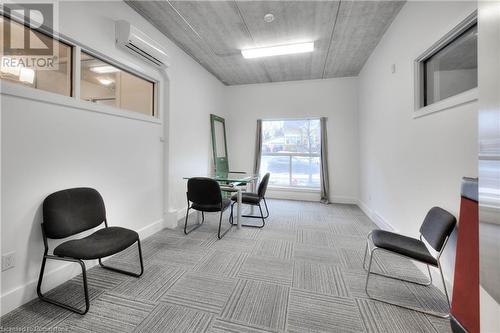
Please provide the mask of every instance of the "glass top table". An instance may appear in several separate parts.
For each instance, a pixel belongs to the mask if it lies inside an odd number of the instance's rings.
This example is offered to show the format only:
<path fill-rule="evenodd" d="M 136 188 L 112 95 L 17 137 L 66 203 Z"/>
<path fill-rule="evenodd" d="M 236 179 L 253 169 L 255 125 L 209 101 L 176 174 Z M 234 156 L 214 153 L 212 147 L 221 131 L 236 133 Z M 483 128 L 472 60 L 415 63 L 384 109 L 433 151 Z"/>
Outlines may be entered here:
<path fill-rule="evenodd" d="M 236 192 L 237 196 L 237 228 L 240 229 L 241 227 L 241 221 L 242 188 L 236 185 L 242 185 L 251 184 L 253 185 L 251 191 L 254 192 L 257 179 L 258 179 L 258 175 L 254 174 L 231 172 L 227 173 L 214 173 L 206 175 L 190 176 L 186 176 L 182 178 L 186 180 L 195 177 L 205 177 L 213 179 L 221 183 L 220 186 L 223 191 Z"/>
<path fill-rule="evenodd" d="M 258 176 L 254 174 L 242 173 L 228 172 L 230 173 L 214 173 L 206 175 L 200 176 L 198 177 L 205 177 L 213 179 L 220 182 L 229 183 L 242 183 L 246 184 L 252 182 L 254 182 L 258 177 Z M 194 177 L 183 177 L 183 179 L 188 179 Z"/>

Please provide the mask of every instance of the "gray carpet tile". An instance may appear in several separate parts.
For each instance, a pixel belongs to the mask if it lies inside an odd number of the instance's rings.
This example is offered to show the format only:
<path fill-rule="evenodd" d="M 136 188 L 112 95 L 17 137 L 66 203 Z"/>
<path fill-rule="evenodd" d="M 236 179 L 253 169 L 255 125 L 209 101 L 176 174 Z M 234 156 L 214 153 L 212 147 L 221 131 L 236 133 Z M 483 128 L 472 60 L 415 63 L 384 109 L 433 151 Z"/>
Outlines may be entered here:
<path fill-rule="evenodd" d="M 378 265 L 384 273 L 403 278 L 410 279 L 422 282 L 427 282 L 429 278 L 418 268 L 413 264 L 410 259 L 396 255 L 383 251 L 377 251 L 375 255 Z M 425 265 L 418 263 L 420 265 L 425 269 Z M 368 259 L 367 262 L 368 265 Z"/>
<path fill-rule="evenodd" d="M 253 254 L 261 256 L 267 256 L 279 258 L 285 260 L 291 260 L 293 255 L 293 242 L 284 240 L 276 239 L 263 239 L 258 242 L 255 247 Z"/>
<path fill-rule="evenodd" d="M 252 252 L 256 245 L 256 241 L 251 239 L 226 238 L 225 237 L 220 240 L 214 240 L 215 243 L 212 246 L 213 249 L 222 251 L 239 252 L 244 252 L 248 253 Z"/>
<path fill-rule="evenodd" d="M 111 289 L 127 280 L 132 279 L 132 277 L 125 275 L 121 274 L 117 274 L 109 270 L 103 269 L 97 266 L 87 270 L 87 281 L 89 287 L 103 290 L 107 290 Z M 82 283 L 81 276 L 77 276 L 70 281 L 74 282 L 77 286 Z M 108 263 L 113 264 L 118 267 L 122 263 L 117 261 L 105 261 L 104 264 L 108 266 Z M 139 263 L 137 266 L 137 270 L 139 273 Z"/>
<path fill-rule="evenodd" d="M 258 239 L 267 240 L 279 240 L 288 241 L 294 243 L 296 240 L 296 231 L 293 229 L 275 229 L 267 228 L 267 225 L 258 236 Z"/>
<path fill-rule="evenodd" d="M 321 247 L 329 247 L 331 244 L 330 238 L 332 237 L 330 232 L 322 230 L 298 229 L 297 232 L 297 242 L 301 244 L 314 246 Z"/>
<path fill-rule="evenodd" d="M 209 326 L 213 316 L 209 313 L 203 312 L 172 304 L 160 302 L 148 316 L 145 320 L 141 322 L 135 331 L 143 333 L 157 332 L 172 333 L 177 333 L 181 332 L 186 333 L 205 332 Z"/>
<path fill-rule="evenodd" d="M 415 296 L 408 288 L 404 282 L 375 275 L 371 275 L 368 287 L 368 290 L 371 296 L 382 298 L 395 303 L 402 305 L 420 308 L 420 304 Z M 361 269 L 354 270 L 344 269 L 343 272 L 350 294 L 357 298 L 367 298 L 368 296 L 365 291 L 366 275 L 365 271 Z"/>
<path fill-rule="evenodd" d="M 248 254 L 237 252 L 213 251 L 195 266 L 193 270 L 201 273 L 217 275 L 228 277 L 235 277 L 244 261 L 247 255 Z"/>
<path fill-rule="evenodd" d="M 436 312 L 443 313 L 447 313 L 448 305 L 445 294 L 436 287 L 432 285 L 430 286 L 422 286 L 411 283 L 405 283 L 408 289 L 413 293 L 420 304 L 422 308 Z"/>
<path fill-rule="evenodd" d="M 363 321 L 368 332 L 379 332 L 410 333 L 439 332 L 426 315 L 413 311 L 367 299 L 355 299 L 362 315 Z"/>
<path fill-rule="evenodd" d="M 273 284 L 257 281 L 243 280 L 239 280 L 237 285 L 226 306 L 222 313 L 222 317 L 227 320 L 258 327 L 276 330 L 285 330 L 285 325 L 288 301 L 289 287 Z"/>
<path fill-rule="evenodd" d="M 332 233 L 328 238 L 329 242 L 329 246 L 339 249 L 356 250 L 364 249 L 366 244 L 366 236 L 341 235 L 336 234 Z"/>
<path fill-rule="evenodd" d="M 165 264 L 173 266 L 180 266 L 186 269 L 193 268 L 201 259 L 207 255 L 207 250 L 188 248 L 181 250 L 176 248 L 175 250 L 158 252 L 155 256 L 151 257 L 151 262 L 157 264 L 163 265 Z"/>
<path fill-rule="evenodd" d="M 289 332 L 363 332 L 364 328 L 358 308 L 354 300 L 350 298 L 339 297 L 314 293 L 310 291 L 291 289 L 290 296 L 287 327 Z"/>
<path fill-rule="evenodd" d="M 451 332 L 448 321 L 370 300 L 364 289 L 366 273 L 361 267 L 367 235 L 375 226 L 357 206 L 280 200 L 268 200 L 270 215 L 263 229 L 233 227 L 222 240 L 217 240 L 218 214 L 207 214 L 203 226 L 188 235 L 184 235 L 182 228 L 161 230 L 148 238 L 141 239 L 145 271 L 143 277 L 137 278 L 106 270 L 98 266 L 87 271 L 91 304 L 90 310 L 84 317 L 36 299 L 2 317 L 1 328 L 56 329 L 72 332 L 209 332 L 213 333 L 230 332 L 254 333 L 291 332 Z M 401 304 L 435 310 L 446 310 L 446 301 L 443 294 L 435 287 L 423 287 L 376 276 L 370 281 L 370 293 Z M 383 254 L 374 258 L 373 270 L 393 275 L 423 279 L 424 275 L 410 260 Z M 77 277 L 48 292 L 49 296 L 81 308 L 84 304 L 81 276 Z M 139 271 L 138 251 L 135 245 L 105 261 L 106 265 L 133 271 Z M 224 217 L 224 227 L 228 226 L 226 213 Z M 189 223 L 196 223 L 194 214 Z M 246 224 L 251 219 L 242 219 Z"/>
<path fill-rule="evenodd" d="M 236 284 L 236 280 L 231 278 L 208 276 L 193 273 L 186 274 L 173 286 L 165 294 L 161 300 L 167 302 L 216 314 L 220 314 L 223 308 L 231 294 Z"/>
<path fill-rule="evenodd" d="M 295 244 L 294 249 L 294 259 L 320 263 L 324 264 L 341 265 L 342 263 L 339 253 L 335 248 L 319 247 L 309 245 L 299 244 Z"/>
<path fill-rule="evenodd" d="M 185 271 L 181 268 L 173 266 L 152 265 L 146 269 L 143 275 L 139 278 L 127 281 L 113 289 L 112 288 L 113 293 L 120 294 L 131 297 L 135 299 L 149 300 L 152 301 L 158 301 L 163 295 L 182 275 Z"/>
<path fill-rule="evenodd" d="M 299 289 L 303 289 L 318 293 L 337 296 L 348 297 L 349 295 L 348 287 L 340 267 L 321 264 L 299 260 L 295 262 L 293 281 L 293 287 Z"/>
<path fill-rule="evenodd" d="M 137 325 L 146 318 L 156 305 L 154 302 L 146 301 L 141 301 L 130 299 L 122 295 L 110 294 L 105 294 L 94 302 L 88 313 L 84 316 L 73 314 L 59 327 L 70 332 L 110 332 L 114 333 L 129 332 L 133 332 Z"/>
<path fill-rule="evenodd" d="M 246 258 L 238 274 L 239 278 L 256 280 L 278 284 L 291 285 L 293 274 L 293 267 L 290 260 L 284 260 L 277 258 L 258 256 L 251 256 Z"/>
<path fill-rule="evenodd" d="M 243 228 L 239 229 L 235 228 L 230 229 L 232 230 L 224 237 L 230 238 L 241 239 L 247 239 L 254 240 L 258 239 L 264 234 L 263 229 L 257 228 Z"/>
<path fill-rule="evenodd" d="M 20 328 L 33 327 L 47 329 L 58 327 L 61 321 L 71 315 L 71 313 L 54 305 L 36 299 L 9 313 L 1 318 L 1 328 Z M 46 297 L 56 300 L 81 309 L 85 308 L 83 289 L 80 278 L 80 284 L 75 281 L 70 281 L 45 293 Z M 104 291 L 89 286 L 89 299 L 94 300 Z"/>
<path fill-rule="evenodd" d="M 272 333 L 276 332 L 275 330 L 265 329 L 260 327 L 256 327 L 245 324 L 245 325 L 228 321 L 218 318 L 216 318 L 212 323 L 210 327 L 207 332 L 210 333 Z"/>
<path fill-rule="evenodd" d="M 452 333 L 452 331 L 448 320 L 443 320 L 443 319 L 431 316 L 427 316 L 427 317 L 432 324 L 438 333 Z"/>

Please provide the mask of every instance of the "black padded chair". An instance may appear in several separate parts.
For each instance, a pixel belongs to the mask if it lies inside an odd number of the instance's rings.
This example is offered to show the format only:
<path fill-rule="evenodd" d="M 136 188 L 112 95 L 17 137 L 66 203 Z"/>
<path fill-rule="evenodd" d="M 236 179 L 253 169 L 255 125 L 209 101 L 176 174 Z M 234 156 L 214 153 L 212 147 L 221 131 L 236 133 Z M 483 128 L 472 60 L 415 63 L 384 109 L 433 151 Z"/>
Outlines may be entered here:
<path fill-rule="evenodd" d="M 242 193 L 242 203 L 247 205 L 258 206 L 260 211 L 260 216 L 250 215 L 242 215 L 243 217 L 254 218 L 262 219 L 262 225 L 242 224 L 242 226 L 250 227 L 261 228 L 265 226 L 265 219 L 269 217 L 269 212 L 266 200 L 265 199 L 265 195 L 269 181 L 270 173 L 266 173 L 262 179 L 259 185 L 257 193 L 246 192 Z M 231 222 L 234 226 L 232 215 L 233 217 L 233 207 L 237 202 L 237 195 L 236 194 L 231 197 L 233 202 L 231 206 Z M 264 216 L 262 211 L 261 202 L 265 202 L 264 203 L 266 210 L 266 216 Z"/>
<path fill-rule="evenodd" d="M 432 278 L 430 270 L 430 266 L 438 268 L 441 276 L 442 283 L 444 287 L 445 294 L 449 308 L 450 302 L 440 262 L 440 258 L 444 250 L 450 236 L 453 231 L 456 224 L 456 218 L 444 209 L 437 207 L 433 207 L 428 212 L 420 228 L 420 239 L 413 238 L 383 230 L 373 230 L 368 236 L 363 263 L 363 267 L 367 272 L 365 290 L 368 296 L 372 299 L 404 308 L 439 317 L 445 318 L 449 318 L 449 312 L 444 314 L 434 312 L 412 307 L 409 307 L 394 303 L 370 295 L 368 291 L 369 278 L 371 274 L 379 275 L 393 279 L 428 286 L 432 283 Z M 429 280 L 424 283 L 375 272 L 371 271 L 373 257 L 376 251 L 385 251 L 417 261 L 426 264 L 429 276 Z M 423 240 L 424 240 L 438 253 L 435 255 L 431 254 Z M 367 253 L 370 253 L 368 268 L 365 265 Z"/>
<path fill-rule="evenodd" d="M 89 299 L 86 274 L 86 268 L 83 260 L 89 260 L 98 259 L 100 266 L 109 270 L 137 277 L 141 276 L 144 270 L 139 235 L 134 231 L 119 227 L 108 227 L 104 202 L 99 192 L 91 188 L 73 188 L 56 192 L 48 196 L 43 203 L 43 212 L 42 233 L 45 248 L 37 288 L 37 293 L 40 299 L 82 315 L 89 311 Z M 85 300 L 85 311 L 46 297 L 41 291 L 42 280 L 47 259 L 51 259 L 77 263 L 81 265 Z M 105 266 L 100 259 L 113 255 L 126 249 L 137 242 L 138 247 L 140 263 L 140 272 L 136 273 L 122 270 L 117 268 Z M 48 254 L 49 249 L 47 239 L 62 239 L 96 227 L 104 223 L 105 227 L 83 238 L 69 240 L 60 244 L 53 250 L 53 254 Z"/>
<path fill-rule="evenodd" d="M 220 239 L 229 231 L 231 227 L 222 233 L 221 232 L 222 217 L 224 212 L 230 205 L 231 201 L 230 199 L 222 198 L 221 189 L 219 183 L 211 178 L 199 177 L 189 178 L 187 185 L 187 197 L 188 207 L 185 220 L 184 232 L 186 235 L 201 226 L 205 219 L 204 212 L 220 212 L 218 232 L 218 238 Z M 188 230 L 187 226 L 190 209 L 200 211 L 202 215 L 202 221 Z"/>

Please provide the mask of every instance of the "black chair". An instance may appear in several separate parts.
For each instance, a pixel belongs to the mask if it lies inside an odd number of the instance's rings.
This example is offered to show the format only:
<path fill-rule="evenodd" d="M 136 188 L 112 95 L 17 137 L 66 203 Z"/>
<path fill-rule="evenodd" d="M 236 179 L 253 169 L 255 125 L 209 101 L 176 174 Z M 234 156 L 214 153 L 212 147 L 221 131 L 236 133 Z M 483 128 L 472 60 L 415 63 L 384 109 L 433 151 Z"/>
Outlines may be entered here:
<path fill-rule="evenodd" d="M 185 220 L 184 232 L 186 235 L 201 226 L 204 221 L 204 212 L 220 212 L 218 232 L 218 238 L 220 239 L 230 230 L 231 226 L 221 234 L 221 229 L 222 217 L 225 210 L 230 206 L 231 200 L 229 199 L 222 198 L 221 189 L 219 183 L 211 178 L 199 177 L 189 178 L 187 185 L 187 197 L 188 207 Z M 201 212 L 202 216 L 202 222 L 188 230 L 187 226 L 190 208 Z"/>
<path fill-rule="evenodd" d="M 82 260 L 89 260 L 98 259 L 100 266 L 109 270 L 137 277 L 141 276 L 144 270 L 139 235 L 134 231 L 119 227 L 108 227 L 104 203 L 102 197 L 94 188 L 73 188 L 56 192 L 48 196 L 43 203 L 43 212 L 42 233 L 45 248 L 37 288 L 37 293 L 40 299 L 82 315 L 89 311 L 89 299 L 85 264 Z M 79 309 L 49 298 L 42 294 L 41 287 L 45 266 L 47 259 L 79 263 L 82 269 L 84 293 L 86 306 L 84 310 Z M 124 250 L 134 244 L 137 241 L 140 261 L 140 273 L 135 273 L 107 266 L 102 263 L 101 259 L 115 254 Z M 62 239 L 96 227 L 104 223 L 105 227 L 84 238 L 69 240 L 60 244 L 53 250 L 53 254 L 48 254 L 48 239 Z"/>
<path fill-rule="evenodd" d="M 449 318 L 449 313 L 443 314 L 411 307 L 404 306 L 371 296 L 368 291 L 369 276 L 373 274 L 411 283 L 427 286 L 432 283 L 432 278 L 430 270 L 430 266 L 438 268 L 441 276 L 442 283 L 444 287 L 445 294 L 449 308 L 450 302 L 440 262 L 440 258 L 444 250 L 450 236 L 453 231 L 456 224 L 456 218 L 444 209 L 437 207 L 433 207 L 427 214 L 420 228 L 420 239 L 413 238 L 383 230 L 373 230 L 368 236 L 363 263 L 363 268 L 368 271 L 366 279 L 365 290 L 368 296 L 372 299 L 404 308 L 439 317 L 445 318 Z M 377 250 L 385 251 L 417 261 L 426 264 L 429 275 L 429 281 L 425 283 L 401 278 L 371 271 L 373 256 Z M 437 255 L 432 255 L 423 241 L 423 238 L 437 253 Z M 364 267 L 368 251 L 370 255 L 368 268 Z"/>
<path fill-rule="evenodd" d="M 269 212 L 266 200 L 265 199 L 265 195 L 269 181 L 270 173 L 266 173 L 262 179 L 259 185 L 257 193 L 246 192 L 242 193 L 242 203 L 247 205 L 258 206 L 260 211 L 260 216 L 250 215 L 242 215 L 243 217 L 254 218 L 262 219 L 262 225 L 242 224 L 242 226 L 250 227 L 261 228 L 265 226 L 265 219 L 269 217 Z M 234 225 L 233 220 L 233 207 L 237 202 L 237 195 L 233 195 L 231 199 L 233 202 L 231 206 L 231 224 Z M 263 200 L 266 210 L 266 216 L 263 215 L 261 204 Z"/>

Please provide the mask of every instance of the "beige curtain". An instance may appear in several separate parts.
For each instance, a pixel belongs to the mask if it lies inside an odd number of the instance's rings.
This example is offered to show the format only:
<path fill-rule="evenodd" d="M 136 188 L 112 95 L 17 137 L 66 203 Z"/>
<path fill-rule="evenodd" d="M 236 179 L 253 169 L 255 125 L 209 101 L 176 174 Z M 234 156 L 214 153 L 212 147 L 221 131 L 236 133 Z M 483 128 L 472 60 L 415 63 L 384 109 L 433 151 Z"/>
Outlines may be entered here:
<path fill-rule="evenodd" d="M 256 133 L 255 150 L 254 171 L 255 174 L 259 174 L 260 168 L 261 159 L 262 145 L 262 120 L 258 118 L 257 123 Z"/>
<path fill-rule="evenodd" d="M 321 141 L 321 167 L 320 171 L 321 181 L 321 202 L 327 204 L 329 203 L 329 195 L 330 191 L 329 186 L 328 160 L 327 137 L 327 127 L 326 125 L 327 121 L 327 117 L 320 117 Z"/>

